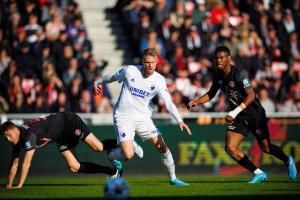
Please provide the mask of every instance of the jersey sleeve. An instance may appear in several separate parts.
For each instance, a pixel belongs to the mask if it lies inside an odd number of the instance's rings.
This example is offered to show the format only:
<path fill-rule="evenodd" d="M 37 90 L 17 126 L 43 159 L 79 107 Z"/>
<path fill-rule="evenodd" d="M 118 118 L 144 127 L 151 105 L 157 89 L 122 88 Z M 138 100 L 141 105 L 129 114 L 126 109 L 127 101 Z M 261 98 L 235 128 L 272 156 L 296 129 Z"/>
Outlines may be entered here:
<path fill-rule="evenodd" d="M 218 75 L 213 75 L 213 79 L 212 84 L 207 94 L 208 94 L 210 100 L 214 98 L 220 87 L 219 86 L 219 80 Z"/>
<path fill-rule="evenodd" d="M 100 79 L 96 81 L 95 82 L 99 84 L 105 83 L 104 84 L 113 82 L 118 81 L 119 83 L 124 81 L 126 77 L 126 72 L 128 67 L 124 67 L 122 68 L 113 74 L 106 75 L 104 76 Z"/>
<path fill-rule="evenodd" d="M 37 147 L 37 136 L 34 134 L 30 133 L 28 137 L 25 139 L 24 144 L 25 151 L 30 151 L 28 150 L 36 149 Z"/>
<path fill-rule="evenodd" d="M 167 109 L 176 120 L 179 123 L 183 122 L 183 121 L 175 105 L 172 101 L 171 96 L 167 88 L 166 83 L 164 79 L 163 79 L 159 82 L 158 93 L 158 94 L 164 101 Z"/>
<path fill-rule="evenodd" d="M 128 65 L 127 67 L 124 67 L 117 71 L 114 76 L 115 76 L 116 79 L 119 83 L 124 81 L 126 77 L 126 73 L 128 69 Z"/>
<path fill-rule="evenodd" d="M 241 83 L 244 89 L 247 90 L 248 88 L 252 88 L 251 82 L 250 82 L 248 74 L 246 71 L 241 71 L 241 73 L 239 75 L 239 83 Z"/>

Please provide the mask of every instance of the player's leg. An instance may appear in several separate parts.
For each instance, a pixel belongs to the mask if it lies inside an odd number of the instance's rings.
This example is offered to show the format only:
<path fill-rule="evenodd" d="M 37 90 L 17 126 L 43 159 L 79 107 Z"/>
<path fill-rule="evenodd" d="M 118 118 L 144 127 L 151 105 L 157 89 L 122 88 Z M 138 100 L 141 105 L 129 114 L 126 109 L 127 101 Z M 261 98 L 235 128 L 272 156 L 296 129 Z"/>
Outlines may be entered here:
<path fill-rule="evenodd" d="M 253 133 L 255 136 L 257 140 L 259 145 L 263 152 L 274 156 L 284 162 L 288 169 L 289 174 L 289 178 L 292 180 L 296 180 L 297 174 L 297 170 L 292 155 L 287 156 L 284 152 L 279 146 L 272 144 L 270 140 L 268 127 L 267 122 L 267 118 L 266 120 L 265 116 L 259 125 Z"/>
<path fill-rule="evenodd" d="M 111 176 L 115 176 L 115 175 L 119 174 L 119 170 L 118 170 L 115 168 L 101 165 L 95 164 L 97 163 L 85 162 L 81 162 L 78 160 L 74 149 L 68 149 L 61 152 L 61 154 L 66 162 L 71 172 L 76 173 L 86 173 L 90 174 L 99 173 L 103 173 L 107 174 Z"/>
<path fill-rule="evenodd" d="M 240 160 L 244 157 L 245 157 L 246 154 L 239 149 L 239 146 L 242 140 L 244 140 L 245 136 L 236 132 L 231 131 L 227 131 L 226 134 L 225 146 L 225 150 L 232 158 L 238 162 Z"/>
<path fill-rule="evenodd" d="M 93 134 L 85 123 L 78 115 L 73 113 L 73 114 L 70 113 L 68 117 L 69 117 L 70 120 L 69 120 L 71 124 L 74 124 L 74 127 L 71 128 L 74 129 L 76 135 L 82 140 L 92 149 L 99 152 L 100 151 L 109 150 L 116 147 L 117 145 L 117 140 L 115 139 L 109 139 L 101 141 Z"/>
<path fill-rule="evenodd" d="M 131 160 L 133 158 L 134 154 L 134 148 L 132 140 L 127 140 L 120 142 L 119 146 L 121 147 L 113 149 L 109 152 L 109 158 L 112 160 Z"/>
<path fill-rule="evenodd" d="M 258 183 L 262 181 L 267 179 L 267 175 L 250 161 L 247 155 L 239 149 L 239 146 L 242 140 L 246 137 L 242 134 L 235 132 L 231 131 L 227 131 L 226 136 L 225 149 L 228 154 L 240 165 L 255 174 L 255 176 L 247 183 Z"/>
<path fill-rule="evenodd" d="M 102 150 L 103 152 L 104 147 L 103 143 L 99 140 L 98 139 L 94 134 L 90 133 L 85 137 L 84 141 L 89 147 L 95 151 L 101 152 Z"/>
<path fill-rule="evenodd" d="M 108 151 L 112 149 L 117 147 L 117 140 L 115 139 L 108 139 L 101 141 L 93 134 L 91 133 L 85 137 L 84 141 L 89 147 L 95 151 L 99 151 L 97 152 L 104 151 Z"/>
<path fill-rule="evenodd" d="M 119 147 L 112 149 L 108 152 L 108 156 L 110 160 L 131 160 L 136 152 L 139 157 L 143 157 L 143 151 L 141 147 L 134 141 L 135 131 L 134 124 L 135 123 L 130 120 L 121 118 L 115 118 L 114 120 L 115 128 L 117 136 L 117 140 L 119 144 Z"/>
<path fill-rule="evenodd" d="M 164 165 L 167 169 L 169 174 L 170 182 L 170 184 L 175 185 L 185 186 L 189 184 L 180 180 L 176 178 L 175 169 L 175 163 L 172 155 L 169 149 L 165 143 L 161 135 L 157 135 L 147 140 L 161 153 L 161 158 Z"/>

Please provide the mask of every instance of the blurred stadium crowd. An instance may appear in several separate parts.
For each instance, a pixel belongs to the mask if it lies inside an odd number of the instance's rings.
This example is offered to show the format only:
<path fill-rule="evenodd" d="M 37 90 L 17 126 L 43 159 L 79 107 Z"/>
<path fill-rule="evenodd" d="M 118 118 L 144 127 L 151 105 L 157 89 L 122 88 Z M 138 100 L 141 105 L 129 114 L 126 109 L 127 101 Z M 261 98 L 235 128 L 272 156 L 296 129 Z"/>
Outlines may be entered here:
<path fill-rule="evenodd" d="M 187 112 L 185 105 L 189 100 L 206 92 L 211 84 L 213 68 L 213 53 L 215 48 L 221 44 L 227 45 L 231 51 L 234 64 L 238 67 L 248 71 L 253 85 L 266 111 L 296 112 L 300 110 L 300 41 L 299 37 L 300 29 L 300 0 L 173 0 L 118 0 L 117 4 L 109 11 L 119 15 L 122 20 L 135 57 L 139 58 L 144 48 L 153 46 L 160 52 L 157 71 L 164 75 L 174 102 L 181 112 Z M 0 36 L 0 113 L 47 112 L 72 111 L 82 113 L 111 113 L 113 108 L 110 92 L 104 85 L 104 95 L 95 97 L 92 93 L 93 81 L 101 76 L 101 72 L 107 65 L 106 60 L 96 61 L 92 54 L 92 45 L 88 38 L 88 34 L 84 25 L 78 4 L 71 0 L 0 0 L 0 21 L 1 25 Z M 227 105 L 223 94 L 219 93 L 214 100 L 194 110 L 211 112 L 226 111 Z M 157 97 L 154 109 L 158 112 L 167 112 L 162 101 Z"/>
<path fill-rule="evenodd" d="M 69 111 L 86 113 L 95 112 L 112 112 L 112 106 L 110 105 L 109 94 L 105 89 L 105 96 L 101 97 L 93 97 L 92 92 L 93 83 L 96 78 L 98 79 L 101 72 L 107 64 L 106 60 L 100 61 L 96 61 L 92 54 L 92 46 L 91 42 L 88 38 L 86 28 L 83 23 L 82 16 L 78 5 L 75 1 L 69 0 L 1 0 L 1 6 L 0 20 L 1 24 L 0 41 L 0 71 L 1 81 L 0 112 L 16 113 L 49 112 Z"/>
<path fill-rule="evenodd" d="M 300 68 L 300 42 L 299 38 L 300 28 L 300 0 L 183 0 L 174 1 L 169 0 L 119 0 L 112 11 L 120 14 L 126 25 L 129 38 L 137 58 L 145 47 L 152 47 L 157 49 L 160 53 L 157 70 L 166 77 L 168 86 L 173 95 L 174 102 L 182 113 L 186 111 L 184 104 L 190 99 L 203 94 L 208 90 L 211 84 L 213 67 L 213 52 L 218 45 L 223 44 L 230 48 L 234 64 L 239 68 L 248 71 L 254 87 L 266 111 L 273 112 L 277 111 L 286 112 L 293 112 L 300 111 L 300 84 L 299 80 Z M 224 111 L 227 107 L 224 95 L 220 93 L 214 100 L 195 110 L 196 111 Z M 158 110 L 164 112 L 165 108 L 158 99 Z"/>

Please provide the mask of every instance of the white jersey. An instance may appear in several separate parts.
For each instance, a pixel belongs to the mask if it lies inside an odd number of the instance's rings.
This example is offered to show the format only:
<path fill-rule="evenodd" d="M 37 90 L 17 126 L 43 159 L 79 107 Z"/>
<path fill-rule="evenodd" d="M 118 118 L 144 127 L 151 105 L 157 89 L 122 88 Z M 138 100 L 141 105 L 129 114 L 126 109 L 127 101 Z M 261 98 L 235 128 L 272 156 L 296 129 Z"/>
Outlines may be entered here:
<path fill-rule="evenodd" d="M 142 66 L 129 65 L 121 69 L 113 75 L 104 76 L 101 80 L 97 81 L 99 83 L 109 83 L 114 81 L 123 82 L 122 88 L 117 102 L 115 108 L 114 113 L 114 117 L 125 117 L 132 118 L 151 117 L 153 110 L 151 104 L 151 100 L 158 94 L 164 101 L 168 110 L 179 123 L 183 121 L 179 114 L 177 109 L 173 102 L 172 103 L 171 97 L 168 91 L 164 77 L 155 71 L 151 76 L 147 77 L 143 77 L 141 70 Z"/>

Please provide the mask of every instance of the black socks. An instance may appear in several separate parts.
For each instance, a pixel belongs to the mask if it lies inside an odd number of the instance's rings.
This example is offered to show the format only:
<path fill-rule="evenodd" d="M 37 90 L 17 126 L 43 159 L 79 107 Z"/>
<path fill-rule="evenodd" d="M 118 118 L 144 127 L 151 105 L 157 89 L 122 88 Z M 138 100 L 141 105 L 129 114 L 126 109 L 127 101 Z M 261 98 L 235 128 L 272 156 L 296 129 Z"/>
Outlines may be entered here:
<path fill-rule="evenodd" d="M 245 168 L 252 172 L 254 172 L 257 168 L 249 159 L 247 155 L 245 154 L 243 158 L 241 158 L 238 162 L 237 160 L 238 164 L 239 164 Z"/>
<path fill-rule="evenodd" d="M 110 175 L 114 175 L 116 173 L 116 169 L 111 167 L 100 165 L 94 163 L 86 162 L 80 162 L 80 167 L 78 171 L 80 173 L 86 173 L 91 174 L 100 173 L 104 173 Z"/>
<path fill-rule="evenodd" d="M 103 149 L 104 151 L 108 151 L 112 149 L 117 147 L 117 140 L 115 139 L 108 139 L 101 141 L 103 144 Z"/>
<path fill-rule="evenodd" d="M 287 165 L 288 161 L 288 157 L 283 151 L 280 147 L 276 146 L 277 145 L 270 144 L 269 147 L 269 154 L 270 154 L 281 160 Z"/>

